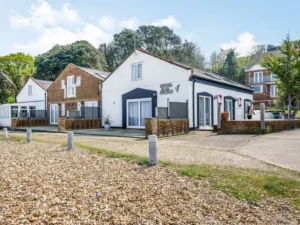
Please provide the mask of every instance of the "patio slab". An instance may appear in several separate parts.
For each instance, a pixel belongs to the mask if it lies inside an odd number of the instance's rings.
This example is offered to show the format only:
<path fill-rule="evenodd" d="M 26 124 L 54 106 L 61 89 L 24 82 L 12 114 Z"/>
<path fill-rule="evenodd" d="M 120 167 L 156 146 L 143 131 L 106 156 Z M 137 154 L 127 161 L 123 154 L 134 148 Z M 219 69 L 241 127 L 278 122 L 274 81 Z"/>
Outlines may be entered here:
<path fill-rule="evenodd" d="M 87 135 L 105 136 L 120 137 L 127 137 L 144 138 L 145 136 L 145 132 L 144 130 L 132 129 L 122 129 L 112 128 L 108 131 L 106 131 L 102 128 L 98 128 L 100 129 L 91 129 L 77 130 L 73 130 L 74 134 Z M 66 133 L 64 132 L 59 131 L 57 126 L 40 126 L 38 127 L 24 127 L 14 128 L 11 130 L 16 131 L 26 131 L 26 129 L 30 128 L 34 132 L 43 132 L 62 133 Z"/>

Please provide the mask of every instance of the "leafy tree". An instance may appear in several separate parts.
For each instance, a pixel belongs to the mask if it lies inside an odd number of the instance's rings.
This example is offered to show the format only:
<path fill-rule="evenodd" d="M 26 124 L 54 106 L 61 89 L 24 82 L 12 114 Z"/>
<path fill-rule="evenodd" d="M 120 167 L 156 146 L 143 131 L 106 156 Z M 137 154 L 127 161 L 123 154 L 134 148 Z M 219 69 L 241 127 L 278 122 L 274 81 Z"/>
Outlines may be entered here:
<path fill-rule="evenodd" d="M 105 58 L 101 51 L 92 46 L 89 42 L 85 41 L 78 41 L 71 44 L 65 45 L 55 45 L 52 49 L 45 53 L 37 56 L 35 62 L 36 72 L 33 76 L 40 79 L 51 80 L 55 80 L 58 76 L 69 63 L 73 63 L 79 66 L 92 68 L 102 70 L 107 70 L 107 66 Z"/>
<path fill-rule="evenodd" d="M 238 81 L 239 71 L 239 67 L 238 62 L 236 57 L 235 52 L 234 50 L 231 50 L 227 55 L 223 65 L 223 75 L 229 78 L 230 79 Z"/>
<path fill-rule="evenodd" d="M 34 69 L 34 59 L 32 56 L 24 54 L 25 53 L 15 53 L 9 55 L 0 57 L 0 76 L 7 82 L 2 82 L 0 88 L 1 89 L 6 88 L 10 89 L 10 93 L 14 95 L 14 97 L 15 97 L 27 81 L 29 77 L 33 75 Z"/>
<path fill-rule="evenodd" d="M 136 31 L 125 29 L 119 33 L 114 35 L 113 41 L 107 45 L 108 44 L 101 44 L 99 47 L 104 54 L 110 71 L 114 70 L 121 63 L 132 53 L 135 48 L 141 48 L 149 52 L 161 57 L 181 63 L 196 67 L 204 68 L 205 64 L 205 58 L 202 53 L 200 48 L 194 43 L 186 41 L 182 42 L 181 38 L 173 32 L 173 30 L 165 26 L 161 27 L 153 26 L 149 25 L 149 26 L 144 25 L 139 27 Z"/>
<path fill-rule="evenodd" d="M 267 48 L 266 49 L 266 45 L 256 45 L 252 47 L 251 55 L 254 54 L 260 54 L 264 52 L 266 52 Z"/>
<path fill-rule="evenodd" d="M 9 98 L 11 94 L 10 89 L 10 87 L 6 79 L 2 76 L 0 76 L 0 104 L 7 103 Z"/>
<path fill-rule="evenodd" d="M 287 102 L 288 108 L 288 117 L 295 117 L 299 109 L 300 105 L 300 51 L 300 41 L 291 41 L 288 34 L 285 40 L 283 40 L 282 46 L 278 47 L 279 50 L 282 54 L 282 56 L 276 56 L 272 54 L 267 54 L 263 56 L 262 66 L 267 68 L 271 72 L 276 74 L 278 78 L 276 82 L 278 89 L 278 96 L 283 102 Z M 291 110 L 291 106 L 294 106 L 294 110 L 292 114 Z"/>
<path fill-rule="evenodd" d="M 220 49 L 220 51 L 218 52 L 213 52 L 210 57 L 210 66 L 211 66 L 210 70 L 215 73 L 218 73 L 223 74 L 224 72 L 224 68 L 223 70 L 224 63 L 228 53 L 235 49 L 227 49 L 229 50 Z"/>

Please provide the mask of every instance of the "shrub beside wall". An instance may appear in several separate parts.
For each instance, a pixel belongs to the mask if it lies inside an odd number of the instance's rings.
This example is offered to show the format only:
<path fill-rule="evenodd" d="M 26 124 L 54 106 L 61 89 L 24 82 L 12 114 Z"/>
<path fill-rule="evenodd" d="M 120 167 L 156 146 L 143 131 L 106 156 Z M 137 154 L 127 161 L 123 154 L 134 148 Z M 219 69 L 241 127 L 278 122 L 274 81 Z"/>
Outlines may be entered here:
<path fill-rule="evenodd" d="M 189 120 L 187 119 L 163 119 L 151 118 L 147 118 L 146 120 L 145 133 L 146 138 L 150 135 L 156 135 L 159 137 L 172 136 L 185 134 L 189 133 Z"/>
<path fill-rule="evenodd" d="M 61 131 L 75 130 L 84 129 L 95 129 L 100 128 L 100 120 L 99 118 L 95 119 L 73 119 L 59 118 L 58 121 L 58 130 Z"/>
<path fill-rule="evenodd" d="M 11 126 L 12 128 L 21 127 L 28 127 L 41 126 L 45 126 L 49 125 L 49 120 L 47 119 L 31 119 L 33 118 L 27 119 L 26 118 L 24 119 L 12 118 L 11 121 Z"/>

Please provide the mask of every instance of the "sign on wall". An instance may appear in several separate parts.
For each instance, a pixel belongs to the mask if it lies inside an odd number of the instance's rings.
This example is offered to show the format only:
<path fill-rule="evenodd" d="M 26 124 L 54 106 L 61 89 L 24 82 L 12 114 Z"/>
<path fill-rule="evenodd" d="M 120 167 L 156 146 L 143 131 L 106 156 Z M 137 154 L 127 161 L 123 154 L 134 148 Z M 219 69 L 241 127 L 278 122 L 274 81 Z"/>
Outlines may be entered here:
<path fill-rule="evenodd" d="M 170 81 L 170 83 L 161 84 L 160 86 L 161 90 L 160 89 L 160 94 L 163 95 L 173 94 L 174 91 L 172 87 L 173 87 L 173 85 Z M 180 84 L 179 86 L 178 84 L 175 88 L 175 89 L 178 94 L 179 90 Z"/>

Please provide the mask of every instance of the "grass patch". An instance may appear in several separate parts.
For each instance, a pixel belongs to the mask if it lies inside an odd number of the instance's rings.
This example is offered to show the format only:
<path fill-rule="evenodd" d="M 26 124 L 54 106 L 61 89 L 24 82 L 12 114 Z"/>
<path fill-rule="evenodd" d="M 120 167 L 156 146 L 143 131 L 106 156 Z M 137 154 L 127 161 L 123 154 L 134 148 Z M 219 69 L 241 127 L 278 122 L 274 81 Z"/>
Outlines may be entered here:
<path fill-rule="evenodd" d="M 253 169 L 222 168 L 215 168 L 211 166 L 193 165 L 179 166 L 179 173 L 184 176 L 192 177 L 192 178 L 208 180 L 211 184 L 211 186 L 224 192 L 232 195 L 238 199 L 245 199 L 252 204 L 256 203 L 262 199 L 270 197 L 279 198 L 286 198 L 298 209 L 300 209 L 300 181 L 292 178 L 286 178 L 274 173 L 265 172 Z"/>
<path fill-rule="evenodd" d="M 104 155 L 110 158 L 117 158 L 125 160 L 126 162 L 135 163 L 139 165 L 148 165 L 149 163 L 149 162 L 148 158 L 135 155 L 131 154 L 126 154 L 115 152 L 109 151 L 105 149 L 96 148 L 91 146 L 86 145 L 77 143 L 76 145 L 81 148 L 88 150 L 89 153 L 94 154 L 99 154 Z"/>

